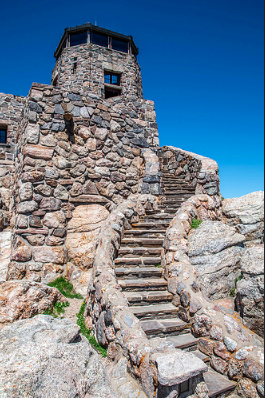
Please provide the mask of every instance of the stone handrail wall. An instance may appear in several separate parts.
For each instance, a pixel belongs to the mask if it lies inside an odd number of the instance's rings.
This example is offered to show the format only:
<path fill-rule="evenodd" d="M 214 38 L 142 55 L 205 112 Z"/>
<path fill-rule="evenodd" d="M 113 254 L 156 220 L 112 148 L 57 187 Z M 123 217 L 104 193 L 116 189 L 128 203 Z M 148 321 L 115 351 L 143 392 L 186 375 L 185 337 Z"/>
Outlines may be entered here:
<path fill-rule="evenodd" d="M 184 180 L 192 186 L 196 188 L 196 194 L 207 194 L 211 196 L 219 194 L 219 170 L 217 162 L 209 158 L 187 151 L 171 146 L 165 146 L 159 149 L 158 154 L 161 160 L 161 164 L 162 172 L 170 173 L 173 177 Z"/>
<path fill-rule="evenodd" d="M 159 370 L 159 364 L 170 355 L 173 360 L 176 351 L 172 344 L 161 342 L 160 338 L 148 340 L 138 320 L 130 310 L 127 300 L 122 292 L 115 275 L 115 258 L 120 246 L 124 228 L 130 226 L 130 222 L 138 220 L 140 216 L 145 214 L 145 208 L 157 210 L 158 200 L 150 195 L 132 195 L 129 199 L 113 210 L 103 225 L 97 241 L 97 246 L 94 259 L 93 274 L 88 291 L 85 314 L 87 328 L 92 329 L 98 342 L 108 349 L 108 358 L 117 361 L 122 357 L 127 358 L 127 368 L 134 376 L 139 379 L 148 398 L 170 396 L 170 391 L 182 380 L 174 379 L 174 364 L 170 363 L 171 371 L 171 377 L 165 377 L 165 370 L 162 376 Z M 201 382 L 200 374 L 197 379 L 192 380 L 196 384 Z M 201 372 L 206 371 L 205 366 L 202 366 Z"/>
<path fill-rule="evenodd" d="M 188 199 L 177 212 L 166 233 L 162 254 L 162 263 L 169 286 L 169 290 L 174 296 L 173 302 L 178 308 L 178 316 L 191 325 L 192 332 L 195 336 L 200 338 L 198 346 L 203 353 L 210 357 L 211 366 L 220 373 L 227 375 L 235 381 L 239 382 L 238 388 L 247 388 L 257 394 L 255 386 L 261 392 L 263 375 L 263 342 L 261 338 L 253 333 L 243 325 L 238 313 L 227 314 L 223 312 L 221 308 L 203 294 L 197 281 L 196 272 L 188 257 L 188 235 L 191 229 L 191 221 L 197 217 L 202 220 L 209 220 L 216 221 L 222 219 L 220 196 L 196 195 Z"/>

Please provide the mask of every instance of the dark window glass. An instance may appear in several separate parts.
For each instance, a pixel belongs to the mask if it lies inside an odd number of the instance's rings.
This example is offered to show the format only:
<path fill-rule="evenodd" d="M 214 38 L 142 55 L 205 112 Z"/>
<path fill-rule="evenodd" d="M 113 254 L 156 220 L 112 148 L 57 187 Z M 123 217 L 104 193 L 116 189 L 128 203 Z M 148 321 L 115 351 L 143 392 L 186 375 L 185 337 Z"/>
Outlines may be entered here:
<path fill-rule="evenodd" d="M 91 42 L 100 46 L 107 47 L 108 47 L 108 36 L 101 34 L 93 32 L 92 31 L 91 38 Z"/>
<path fill-rule="evenodd" d="M 118 74 L 113 73 L 109 72 L 105 72 L 104 77 L 104 82 L 107 84 L 111 84 L 119 86 L 120 84 L 120 75 Z"/>
<path fill-rule="evenodd" d="M 105 99 L 107 99 L 113 97 L 120 96 L 121 94 L 121 90 L 117 89 L 113 89 L 108 87 L 105 87 Z"/>
<path fill-rule="evenodd" d="M 74 46 L 87 43 L 87 31 L 83 31 L 85 32 L 78 33 L 74 33 L 70 34 L 70 46 Z"/>
<path fill-rule="evenodd" d="M 3 128 L 0 128 L 0 143 L 2 144 L 7 142 L 7 130 Z"/>
<path fill-rule="evenodd" d="M 112 49 L 123 52 L 128 53 L 128 42 L 126 42 L 112 38 Z"/>
<path fill-rule="evenodd" d="M 189 380 L 186 381 L 180 384 L 180 393 L 188 392 L 189 390 Z"/>

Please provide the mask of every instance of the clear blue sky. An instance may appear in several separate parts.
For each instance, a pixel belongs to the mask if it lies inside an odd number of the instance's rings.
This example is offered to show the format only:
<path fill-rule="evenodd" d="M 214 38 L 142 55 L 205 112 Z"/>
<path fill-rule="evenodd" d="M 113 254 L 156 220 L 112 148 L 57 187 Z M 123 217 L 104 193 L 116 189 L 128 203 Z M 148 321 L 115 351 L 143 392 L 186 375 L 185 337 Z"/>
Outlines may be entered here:
<path fill-rule="evenodd" d="M 221 192 L 224 197 L 237 197 L 263 188 L 263 0 L 136 0 L 129 2 L 118 0 L 109 1 L 105 0 L 83 1 L 56 0 L 16 1 L 1 3 L 1 33 L 0 92 L 27 95 L 32 82 L 50 83 L 51 71 L 54 65 L 53 53 L 63 33 L 65 27 L 79 25 L 87 22 L 96 23 L 103 27 L 133 36 L 140 51 L 139 60 L 142 69 L 144 97 L 155 101 L 161 145 L 172 145 L 204 155 L 216 160 L 220 166 Z"/>

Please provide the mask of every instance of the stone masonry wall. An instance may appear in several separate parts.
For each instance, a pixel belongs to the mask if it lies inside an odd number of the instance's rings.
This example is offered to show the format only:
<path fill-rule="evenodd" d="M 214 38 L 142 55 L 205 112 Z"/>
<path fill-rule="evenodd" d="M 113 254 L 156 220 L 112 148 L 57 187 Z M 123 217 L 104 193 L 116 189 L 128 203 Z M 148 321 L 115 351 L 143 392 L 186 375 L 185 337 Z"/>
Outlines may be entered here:
<path fill-rule="evenodd" d="M 153 102 L 142 100 L 123 101 L 118 97 L 107 100 L 98 100 L 61 90 L 52 86 L 34 84 L 28 96 L 23 119 L 20 126 L 18 146 L 18 155 L 16 171 L 16 184 L 14 189 L 15 209 L 15 225 L 12 244 L 11 261 L 8 272 L 8 279 L 15 279 L 25 277 L 39 281 L 46 272 L 61 273 L 67 260 L 65 241 L 67 233 L 67 225 L 76 206 L 97 203 L 110 208 L 116 203 L 120 203 L 131 194 L 140 192 L 145 170 L 145 159 L 141 150 L 156 149 L 158 145 L 158 135 Z"/>
<path fill-rule="evenodd" d="M 2 160 L 14 160 L 15 148 L 16 140 L 16 136 L 23 112 L 23 109 L 26 101 L 25 97 L 8 94 L 0 93 L 0 127 L 4 126 L 7 127 L 7 144 L 0 144 L 0 165 Z"/>
<path fill-rule="evenodd" d="M 129 99 L 143 98 L 141 72 L 139 65 L 135 56 L 92 44 L 82 44 L 84 45 L 75 46 L 63 49 L 62 53 L 56 62 L 52 75 L 52 79 L 54 86 L 56 80 L 56 86 L 83 95 L 91 93 L 100 98 L 104 98 L 104 70 L 112 71 L 117 73 L 121 73 L 121 77 L 122 97 Z"/>

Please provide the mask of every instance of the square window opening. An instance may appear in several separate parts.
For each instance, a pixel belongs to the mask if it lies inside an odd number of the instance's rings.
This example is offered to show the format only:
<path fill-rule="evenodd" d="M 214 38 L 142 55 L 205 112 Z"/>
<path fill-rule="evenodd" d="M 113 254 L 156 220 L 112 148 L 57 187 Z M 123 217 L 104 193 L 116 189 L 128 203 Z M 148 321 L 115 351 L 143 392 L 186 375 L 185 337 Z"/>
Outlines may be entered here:
<path fill-rule="evenodd" d="M 121 95 L 121 89 L 115 89 L 107 87 L 105 87 L 105 99 L 111 98 L 112 97 L 116 97 Z"/>
<path fill-rule="evenodd" d="M 109 43 L 109 39 L 107 35 L 100 34 L 98 33 L 92 32 L 91 37 L 91 42 L 94 44 L 105 47 L 109 48 L 108 47 Z"/>
<path fill-rule="evenodd" d="M 83 31 L 85 32 L 73 33 L 71 33 L 70 36 L 70 46 L 74 46 L 87 43 L 87 31 Z"/>
<path fill-rule="evenodd" d="M 108 84 L 117 85 L 115 86 L 120 86 L 121 75 L 119 74 L 106 71 L 104 73 L 104 83 Z"/>
<path fill-rule="evenodd" d="M 0 144 L 6 144 L 7 142 L 7 127 L 2 127 L 4 126 L 0 127 Z"/>

